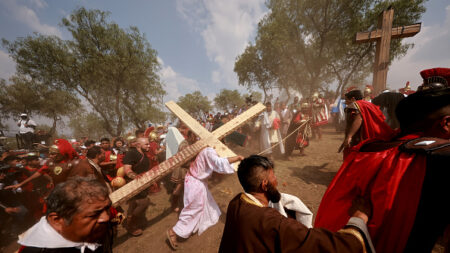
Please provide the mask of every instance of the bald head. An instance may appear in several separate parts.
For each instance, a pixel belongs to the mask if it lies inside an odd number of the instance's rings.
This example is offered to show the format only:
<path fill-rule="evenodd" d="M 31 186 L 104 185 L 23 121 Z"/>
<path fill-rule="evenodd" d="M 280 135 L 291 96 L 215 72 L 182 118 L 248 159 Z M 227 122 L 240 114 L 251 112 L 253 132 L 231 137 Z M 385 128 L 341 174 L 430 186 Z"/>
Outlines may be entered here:
<path fill-rule="evenodd" d="M 143 151 L 149 151 L 149 148 L 150 146 L 148 138 L 141 137 L 137 139 L 137 148 L 142 150 Z"/>

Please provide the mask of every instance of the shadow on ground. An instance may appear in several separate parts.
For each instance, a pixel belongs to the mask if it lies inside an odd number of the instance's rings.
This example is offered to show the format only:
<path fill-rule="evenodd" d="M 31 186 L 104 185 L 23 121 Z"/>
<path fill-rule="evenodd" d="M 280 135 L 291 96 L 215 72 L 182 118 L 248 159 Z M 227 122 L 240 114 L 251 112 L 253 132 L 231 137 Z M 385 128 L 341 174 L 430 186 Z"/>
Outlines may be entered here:
<path fill-rule="evenodd" d="M 140 224 L 144 224 L 140 227 L 144 230 L 159 222 L 172 213 L 172 209 L 168 208 L 161 213 L 149 220 L 146 219 L 140 222 Z M 132 236 L 127 233 L 117 236 L 114 240 L 114 247 L 116 247 L 121 244 L 127 241 Z M 126 219 L 123 222 L 124 227 L 126 224 Z M 155 204 L 151 202 L 150 207 L 155 205 Z"/>
<path fill-rule="evenodd" d="M 331 181 L 336 173 L 337 172 L 332 172 L 328 171 L 326 167 L 327 167 L 328 163 L 324 163 L 324 164 L 317 166 L 307 165 L 303 167 L 287 167 L 292 171 L 291 175 L 299 178 L 303 180 L 307 183 L 309 184 L 313 183 L 314 184 L 318 184 L 326 186 L 328 186 Z"/>

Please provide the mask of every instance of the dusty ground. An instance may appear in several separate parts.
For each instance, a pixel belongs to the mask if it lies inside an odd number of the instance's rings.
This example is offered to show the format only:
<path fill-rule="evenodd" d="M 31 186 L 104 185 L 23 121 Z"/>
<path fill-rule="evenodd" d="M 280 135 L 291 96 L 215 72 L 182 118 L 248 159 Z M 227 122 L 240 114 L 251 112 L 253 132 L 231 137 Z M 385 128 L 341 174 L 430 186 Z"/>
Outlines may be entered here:
<path fill-rule="evenodd" d="M 342 161 L 342 155 L 336 152 L 341 142 L 343 137 L 331 129 L 325 129 L 325 135 L 321 141 L 312 141 L 310 146 L 305 151 L 306 156 L 299 156 L 298 151 L 294 151 L 293 161 L 275 159 L 275 172 L 278 179 L 279 190 L 299 197 L 310 209 L 314 214 L 316 213 L 322 196 L 339 167 Z M 144 252 L 150 249 L 154 252 L 171 252 L 166 242 L 165 231 L 177 222 L 177 214 L 170 212 L 169 196 L 163 187 L 162 191 L 151 196 L 152 205 L 147 212 L 149 224 L 141 237 L 129 237 L 123 228 L 119 228 L 119 235 L 116 240 L 115 253 Z M 242 191 L 236 175 L 221 176 L 221 181 L 217 183 L 210 182 L 210 189 L 223 214 L 218 224 L 210 228 L 200 236 L 194 235 L 186 241 L 179 243 L 180 246 L 178 252 L 217 252 L 220 242 L 225 220 L 225 214 L 228 203 L 234 196 Z M 236 154 L 247 155 L 253 153 L 248 150 L 235 148 Z"/>
<path fill-rule="evenodd" d="M 298 151 L 294 151 L 293 161 L 287 161 L 275 158 L 275 172 L 278 179 L 279 190 L 299 197 L 310 209 L 314 214 L 316 213 L 322 196 L 342 162 L 342 154 L 338 154 L 337 150 L 343 138 L 343 134 L 338 134 L 332 128 L 327 128 L 321 141 L 313 140 L 305 152 L 306 156 L 299 156 Z M 129 237 L 123 227 L 119 227 L 118 236 L 115 241 L 114 252 L 119 253 L 148 252 L 172 252 L 166 242 L 166 230 L 176 224 L 177 214 L 170 211 L 169 195 L 163 183 L 161 192 L 154 194 L 150 197 L 152 204 L 146 214 L 148 221 L 143 235 L 139 237 Z M 222 212 L 221 220 L 217 224 L 206 231 L 200 236 L 194 235 L 186 241 L 179 243 L 179 252 L 217 252 L 220 242 L 225 220 L 225 214 L 228 203 L 234 196 L 242 191 L 236 175 L 219 176 L 216 181 L 210 181 L 209 187 Z M 250 149 L 234 148 L 236 153 L 247 156 L 253 153 Z M 14 243 L 3 249 L 3 252 L 14 252 L 19 247 Z M 438 253 L 445 252 L 441 246 L 436 246 L 433 252 Z"/>

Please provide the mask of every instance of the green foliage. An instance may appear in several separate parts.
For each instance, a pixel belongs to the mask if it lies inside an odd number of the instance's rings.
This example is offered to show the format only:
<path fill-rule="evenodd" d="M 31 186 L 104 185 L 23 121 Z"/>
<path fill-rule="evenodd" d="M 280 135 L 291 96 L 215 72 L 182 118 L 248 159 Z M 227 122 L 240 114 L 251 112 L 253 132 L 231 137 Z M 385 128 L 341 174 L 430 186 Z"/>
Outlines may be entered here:
<path fill-rule="evenodd" d="M 0 102 L 1 110 L 5 116 L 11 116 L 15 119 L 17 119 L 20 113 L 25 112 L 31 115 L 39 115 L 53 120 L 53 126 L 47 131 L 53 135 L 56 130 L 57 122 L 60 121 L 62 116 L 68 116 L 72 115 L 80 105 L 80 100 L 72 95 L 68 92 L 57 88 L 53 88 L 43 84 L 34 81 L 21 75 L 22 76 L 15 76 L 11 78 L 11 84 L 7 85 L 5 81 L 0 82 L 0 95 L 2 99 Z"/>
<path fill-rule="evenodd" d="M 91 112 L 92 113 L 83 113 L 76 116 L 70 119 L 69 123 L 69 127 L 73 128 L 73 136 L 76 138 L 87 137 L 93 140 L 99 140 L 103 137 L 111 135 L 106 131 L 104 126 L 105 122 L 102 121 L 95 113 Z"/>
<path fill-rule="evenodd" d="M 260 92 L 256 91 L 253 91 L 248 94 L 244 96 L 247 97 L 251 97 L 253 101 L 259 102 L 263 102 L 262 98 L 262 94 Z"/>
<path fill-rule="evenodd" d="M 120 28 L 116 23 L 108 21 L 108 13 L 98 10 L 87 10 L 83 7 L 73 11 L 69 18 L 64 18 L 61 25 L 72 34 L 73 40 L 63 40 L 54 36 L 37 35 L 20 38 L 13 42 L 3 40 L 3 44 L 17 64 L 17 75 L 25 76 L 34 82 L 45 87 L 49 90 L 58 90 L 66 92 L 72 97 L 85 99 L 89 111 L 95 112 L 92 116 L 102 123 L 102 127 L 112 136 L 120 136 L 127 127 L 145 128 L 145 121 L 161 122 L 165 120 L 166 115 L 162 111 L 162 100 L 165 92 L 157 74 L 160 66 L 157 60 L 157 53 L 135 26 L 127 29 Z"/>
<path fill-rule="evenodd" d="M 357 32 L 375 29 L 379 14 L 390 5 L 395 9 L 394 26 L 409 25 L 418 22 L 425 10 L 424 5 L 425 0 L 394 0 L 390 1 L 368 0 L 270 0 L 266 3 L 270 11 L 259 23 L 257 35 L 254 44 L 248 46 L 242 55 L 238 56 L 234 69 L 238 76 L 239 84 L 249 88 L 256 86 L 262 89 L 264 93 L 272 88 L 287 89 L 291 87 L 307 96 L 318 90 L 322 90 L 334 81 L 338 82 L 337 94 L 344 89 L 346 85 L 360 83 L 371 73 L 374 60 L 375 43 L 354 44 L 354 37 Z M 402 57 L 412 45 L 402 44 L 400 38 L 391 41 L 390 53 L 391 59 Z"/>
<path fill-rule="evenodd" d="M 236 90 L 222 89 L 216 96 L 214 99 L 214 103 L 216 108 L 223 111 L 230 111 L 236 106 L 240 108 L 241 107 L 245 104 L 245 101 L 243 96 Z"/>
<path fill-rule="evenodd" d="M 200 118 L 204 112 L 205 113 L 206 113 L 213 109 L 212 108 L 211 102 L 207 97 L 202 95 L 201 91 L 196 91 L 192 93 L 189 93 L 184 96 L 179 97 L 177 103 L 180 107 L 195 118 Z"/>

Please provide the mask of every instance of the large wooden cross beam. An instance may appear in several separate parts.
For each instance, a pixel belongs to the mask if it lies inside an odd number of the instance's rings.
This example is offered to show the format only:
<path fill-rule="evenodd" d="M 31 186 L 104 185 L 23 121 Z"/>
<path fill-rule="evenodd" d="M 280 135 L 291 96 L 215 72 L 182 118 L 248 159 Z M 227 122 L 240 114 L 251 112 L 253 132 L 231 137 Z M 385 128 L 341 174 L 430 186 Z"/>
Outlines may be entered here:
<path fill-rule="evenodd" d="M 208 146 L 214 148 L 220 156 L 225 157 L 235 156 L 234 152 L 224 145 L 220 140 L 222 138 L 239 127 L 244 123 L 261 113 L 266 107 L 260 103 L 255 105 L 246 111 L 217 129 L 211 133 L 202 126 L 174 102 L 171 101 L 166 103 L 166 106 L 184 123 L 197 135 L 200 137 L 200 140 L 177 153 L 151 170 L 146 172 L 109 195 L 113 205 L 117 206 L 136 195 L 143 190 L 169 173 L 175 168 L 180 166 L 194 157 L 204 148 Z M 234 164 L 236 170 L 237 166 L 238 165 Z"/>
<path fill-rule="evenodd" d="M 375 95 L 379 93 L 386 88 L 386 84 L 389 61 L 389 55 L 391 38 L 400 38 L 411 37 L 420 32 L 421 27 L 421 23 L 412 25 L 392 28 L 394 13 L 394 9 L 390 9 L 383 11 L 383 12 L 378 21 L 378 30 L 367 32 L 358 32 L 356 35 L 356 43 L 376 42 L 376 56 L 374 65 L 372 86 L 373 84 Z"/>

